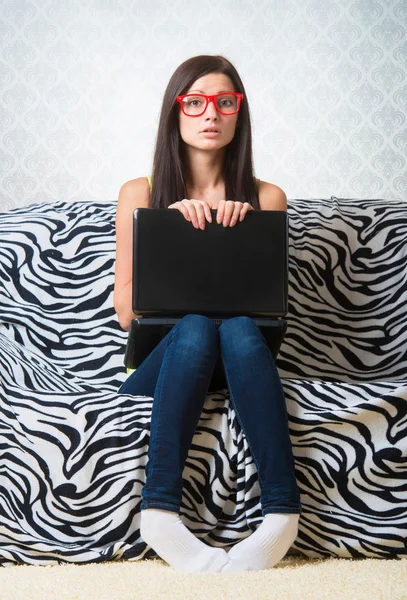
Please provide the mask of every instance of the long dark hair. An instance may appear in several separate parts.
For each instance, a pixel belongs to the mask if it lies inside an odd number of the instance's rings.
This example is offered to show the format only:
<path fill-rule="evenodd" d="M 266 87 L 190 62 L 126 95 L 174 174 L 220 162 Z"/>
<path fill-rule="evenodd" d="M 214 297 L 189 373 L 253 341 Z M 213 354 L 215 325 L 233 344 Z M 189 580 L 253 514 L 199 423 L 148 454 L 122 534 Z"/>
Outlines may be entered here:
<path fill-rule="evenodd" d="M 250 203 L 255 209 L 259 209 L 257 186 L 253 171 L 252 138 L 249 108 L 244 87 L 240 77 L 234 66 L 224 56 L 212 55 L 203 55 L 189 58 L 176 69 L 167 86 L 163 99 L 155 148 L 152 173 L 153 179 L 152 194 L 150 202 L 150 208 L 167 208 L 170 204 L 187 197 L 183 156 L 183 142 L 180 135 L 178 122 L 180 106 L 176 101 L 177 96 L 185 94 L 194 81 L 210 73 L 221 73 L 226 75 L 232 80 L 235 91 L 244 94 L 238 117 L 234 138 L 226 147 L 225 152 L 224 172 L 226 199 Z"/>

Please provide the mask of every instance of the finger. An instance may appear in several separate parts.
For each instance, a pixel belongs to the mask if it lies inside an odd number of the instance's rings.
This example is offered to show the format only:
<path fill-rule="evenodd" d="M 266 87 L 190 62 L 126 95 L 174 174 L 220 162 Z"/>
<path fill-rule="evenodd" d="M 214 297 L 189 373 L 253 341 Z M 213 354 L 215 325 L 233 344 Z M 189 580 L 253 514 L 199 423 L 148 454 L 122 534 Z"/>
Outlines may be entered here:
<path fill-rule="evenodd" d="M 211 213 L 212 203 L 204 201 L 206 202 L 203 203 L 206 219 L 207 217 L 208 222 L 212 222 L 212 215 Z"/>
<path fill-rule="evenodd" d="M 217 210 L 217 223 L 221 223 L 223 219 L 226 201 L 225 200 L 221 200 L 218 205 Z"/>
<path fill-rule="evenodd" d="M 186 212 L 188 216 L 188 220 L 192 223 L 195 228 L 199 228 L 197 216 L 194 206 L 194 201 L 189 199 L 183 199 L 181 203 L 186 211 Z"/>
<path fill-rule="evenodd" d="M 254 210 L 254 209 L 248 202 L 244 203 L 242 210 L 240 213 L 240 221 L 242 221 L 249 210 Z"/>
<path fill-rule="evenodd" d="M 189 214 L 192 223 L 195 228 L 199 228 L 199 224 L 198 217 L 196 209 L 196 207 L 193 202 L 190 202 L 187 207 L 188 207 Z"/>
<path fill-rule="evenodd" d="M 236 223 L 242 210 L 244 205 L 240 202 L 236 202 L 235 205 L 233 213 L 230 220 L 230 226 L 234 226 Z"/>
<path fill-rule="evenodd" d="M 199 225 L 200 229 L 204 230 L 205 228 L 205 222 L 206 218 L 205 211 L 203 206 L 199 201 L 195 206 L 195 208 L 197 215 Z"/>
<path fill-rule="evenodd" d="M 191 219 L 188 208 L 189 204 L 189 200 L 185 199 L 181 200 L 183 201 L 178 201 L 178 202 L 171 206 L 172 207 L 178 208 L 178 209 L 184 216 L 187 221 L 191 221 Z"/>
<path fill-rule="evenodd" d="M 222 222 L 224 227 L 228 226 L 230 222 L 231 217 L 233 213 L 235 205 L 235 202 L 231 201 L 226 201 L 226 203 L 224 212 L 223 221 Z"/>
<path fill-rule="evenodd" d="M 204 217 L 209 221 L 207 222 L 212 222 L 212 218 L 210 210 L 211 210 L 212 205 L 210 202 L 197 200 L 190 200 L 193 202 L 198 203 L 198 205 L 202 206 L 204 211 Z"/>
<path fill-rule="evenodd" d="M 171 209 L 176 209 L 180 211 L 186 219 L 186 220 L 190 221 L 189 214 L 187 209 L 182 203 L 178 202 L 171 205 L 167 207 Z"/>

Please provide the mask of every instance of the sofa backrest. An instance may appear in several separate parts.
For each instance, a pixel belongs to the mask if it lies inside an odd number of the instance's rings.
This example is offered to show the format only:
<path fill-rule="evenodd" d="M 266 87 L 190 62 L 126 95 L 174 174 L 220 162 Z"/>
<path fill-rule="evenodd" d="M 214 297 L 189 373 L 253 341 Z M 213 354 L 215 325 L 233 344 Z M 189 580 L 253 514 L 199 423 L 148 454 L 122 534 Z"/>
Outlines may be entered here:
<path fill-rule="evenodd" d="M 286 377 L 309 379 L 353 381 L 370 381 L 403 378 L 407 373 L 407 203 L 400 201 L 333 199 L 324 200 L 289 200 L 290 246 L 290 261 L 288 330 L 278 358 L 280 373 Z M 61 202 L 29 205 L 0 215 L 0 331 L 26 348 L 42 353 L 65 371 L 108 389 L 115 389 L 125 377 L 123 362 L 127 333 L 120 328 L 113 306 L 116 201 L 103 203 L 87 202 Z"/>
<path fill-rule="evenodd" d="M 113 306 L 113 293 L 115 250 L 115 220 L 116 202 L 101 203 L 91 202 L 57 202 L 31 205 L 0 214 L 0 330 L 25 348 L 44 355 L 67 374 L 79 377 L 82 382 L 87 380 L 104 388 L 116 390 L 125 377 L 123 361 L 127 333 L 120 328 Z"/>
<path fill-rule="evenodd" d="M 378 200 L 355 200 L 332 197 L 328 200 L 289 200 L 290 275 L 288 329 L 278 360 L 279 371 L 285 376 L 308 379 L 355 381 L 370 381 L 401 378 L 407 375 L 407 202 Z"/>

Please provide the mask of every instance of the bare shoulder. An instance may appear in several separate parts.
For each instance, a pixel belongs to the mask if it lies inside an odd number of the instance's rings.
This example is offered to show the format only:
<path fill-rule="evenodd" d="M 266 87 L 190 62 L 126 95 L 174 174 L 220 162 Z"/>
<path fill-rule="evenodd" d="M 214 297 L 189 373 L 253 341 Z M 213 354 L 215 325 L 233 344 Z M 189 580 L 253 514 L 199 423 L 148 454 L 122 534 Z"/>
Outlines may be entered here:
<path fill-rule="evenodd" d="M 281 188 L 274 184 L 264 181 L 258 180 L 258 190 L 259 202 L 261 210 L 287 210 L 287 198 L 285 192 Z"/>
<path fill-rule="evenodd" d="M 126 182 L 121 186 L 118 198 L 118 204 L 117 208 L 120 212 L 124 210 L 134 211 L 135 208 L 148 208 L 150 200 L 150 193 L 148 179 L 145 177 L 140 177 Z"/>

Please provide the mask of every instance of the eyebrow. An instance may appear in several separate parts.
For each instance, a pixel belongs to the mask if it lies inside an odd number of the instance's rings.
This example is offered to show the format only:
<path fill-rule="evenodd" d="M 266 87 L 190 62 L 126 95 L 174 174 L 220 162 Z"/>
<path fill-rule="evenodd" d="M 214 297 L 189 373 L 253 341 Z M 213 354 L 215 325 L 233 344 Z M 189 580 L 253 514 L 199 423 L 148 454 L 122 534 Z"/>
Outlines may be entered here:
<path fill-rule="evenodd" d="M 191 90 L 187 92 L 189 94 L 193 92 L 197 92 L 202 94 L 205 95 L 207 94 L 201 90 Z M 229 93 L 233 91 L 231 90 L 221 90 L 217 92 L 215 93 Z"/>

